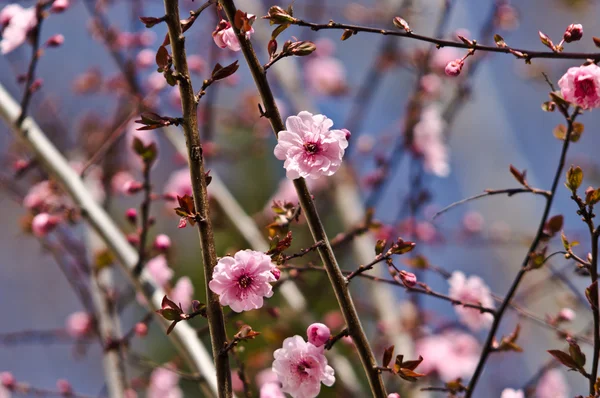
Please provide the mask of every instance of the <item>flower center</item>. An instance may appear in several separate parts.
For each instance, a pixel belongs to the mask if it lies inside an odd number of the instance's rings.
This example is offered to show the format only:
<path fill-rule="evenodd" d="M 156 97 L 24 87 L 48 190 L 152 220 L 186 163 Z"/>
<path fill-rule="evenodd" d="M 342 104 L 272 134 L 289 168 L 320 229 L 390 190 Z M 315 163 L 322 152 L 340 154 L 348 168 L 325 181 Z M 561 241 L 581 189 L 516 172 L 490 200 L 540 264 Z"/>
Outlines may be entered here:
<path fill-rule="evenodd" d="M 252 278 L 246 275 L 244 275 L 238 279 L 238 284 L 240 287 L 245 289 L 246 288 L 250 286 L 252 282 Z"/>
<path fill-rule="evenodd" d="M 297 366 L 297 369 L 299 373 L 305 374 L 309 373 L 305 370 L 307 369 L 310 369 L 310 365 L 305 361 L 301 361 Z"/>
<path fill-rule="evenodd" d="M 319 145 L 316 143 L 307 143 L 303 145 L 305 149 L 309 154 L 316 154 L 319 150 Z"/>
<path fill-rule="evenodd" d="M 576 87 L 576 96 L 581 97 L 589 96 L 594 94 L 596 90 L 595 85 L 593 79 L 589 78 L 585 78 L 585 79 L 579 81 Z"/>

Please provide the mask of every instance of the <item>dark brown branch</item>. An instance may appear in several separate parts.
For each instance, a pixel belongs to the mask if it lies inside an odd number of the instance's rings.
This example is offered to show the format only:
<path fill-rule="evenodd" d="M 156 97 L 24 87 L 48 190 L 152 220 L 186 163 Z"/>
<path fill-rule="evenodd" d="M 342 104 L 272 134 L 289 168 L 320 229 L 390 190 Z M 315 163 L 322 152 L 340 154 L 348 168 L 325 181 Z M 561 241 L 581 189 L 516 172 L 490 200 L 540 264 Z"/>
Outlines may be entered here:
<path fill-rule="evenodd" d="M 231 375 L 228 356 L 219 354 L 221 350 L 227 343 L 227 339 L 222 308 L 219 301 L 219 296 L 210 290 L 208 285 L 212 278 L 213 270 L 217 262 L 213 231 L 209 213 L 209 205 L 202 147 L 199 135 L 197 113 L 197 104 L 188 69 L 185 47 L 185 39 L 180 21 L 178 0 L 164 0 L 165 9 L 174 66 L 178 74 L 178 82 L 182 105 L 183 117 L 185 121 L 183 128 L 186 139 L 195 209 L 199 216 L 198 229 L 204 269 L 204 276 L 207 299 L 207 314 L 211 339 L 213 356 L 217 375 L 217 383 L 220 388 L 218 397 L 232 397 Z"/>

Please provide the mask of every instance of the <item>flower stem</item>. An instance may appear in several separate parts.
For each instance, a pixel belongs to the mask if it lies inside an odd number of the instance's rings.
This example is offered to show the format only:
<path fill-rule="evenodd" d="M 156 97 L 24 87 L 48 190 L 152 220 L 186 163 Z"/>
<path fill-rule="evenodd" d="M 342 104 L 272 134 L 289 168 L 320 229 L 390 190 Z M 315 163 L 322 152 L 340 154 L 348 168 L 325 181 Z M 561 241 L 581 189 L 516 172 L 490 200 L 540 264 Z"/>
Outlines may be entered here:
<path fill-rule="evenodd" d="M 528 269 L 527 266 L 530 260 L 530 256 L 537 248 L 543 236 L 544 228 L 549 216 L 553 201 L 564 166 L 567 152 L 569 147 L 570 137 L 573 130 L 573 123 L 580 109 L 576 108 L 571 117 L 564 111 L 568 124 L 567 134 L 564 140 L 559 162 L 554 177 L 551 189 L 548 196 L 544 195 L 547 199 L 543 214 L 534 239 L 531 244 L 518 272 L 509 290 L 495 316 L 481 355 L 475 371 L 469 383 L 465 398 L 469 398 L 473 396 L 474 390 L 488 358 L 493 349 L 493 343 L 495 336 L 504 314 L 516 292 L 524 276 Z"/>
<path fill-rule="evenodd" d="M 346 279 L 339 267 L 313 200 L 304 179 L 296 179 L 294 183 L 300 203 L 315 242 L 324 242 L 317 249 L 325 267 L 347 326 L 349 333 L 355 344 L 370 385 L 373 396 L 378 398 L 387 396 L 386 390 L 374 356 L 362 326 L 348 288 Z M 285 129 L 264 70 L 259 61 L 253 49 L 251 44 L 235 25 L 234 18 L 237 11 L 233 0 L 220 0 L 229 20 L 240 42 L 242 50 L 264 105 L 265 115 L 269 120 L 275 134 Z"/>
<path fill-rule="evenodd" d="M 199 216 L 198 228 L 204 268 L 205 286 L 207 297 L 207 314 L 211 339 L 213 356 L 217 375 L 217 383 L 220 388 L 219 397 L 232 397 L 231 375 L 228 355 L 218 355 L 227 342 L 223 312 L 218 296 L 210 290 L 208 285 L 217 261 L 213 232 L 208 210 L 209 205 L 202 153 L 202 148 L 199 136 L 197 113 L 197 105 L 194 92 L 189 75 L 185 49 L 185 38 L 182 33 L 178 4 L 178 0 L 165 0 L 166 21 L 168 28 L 174 66 L 178 74 L 178 83 L 180 92 L 184 122 L 183 128 L 186 139 L 195 209 Z"/>

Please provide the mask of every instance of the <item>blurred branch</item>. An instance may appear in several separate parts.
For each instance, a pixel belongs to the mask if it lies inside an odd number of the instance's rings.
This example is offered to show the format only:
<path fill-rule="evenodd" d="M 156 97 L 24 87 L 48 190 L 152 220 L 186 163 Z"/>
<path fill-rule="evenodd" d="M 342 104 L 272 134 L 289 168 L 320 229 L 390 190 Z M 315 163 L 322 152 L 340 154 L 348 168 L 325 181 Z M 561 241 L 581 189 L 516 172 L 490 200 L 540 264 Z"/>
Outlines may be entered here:
<path fill-rule="evenodd" d="M 0 116 L 12 129 L 15 136 L 23 140 L 34 153 L 46 171 L 53 175 L 80 208 L 83 215 L 117 258 L 137 291 L 142 292 L 147 299 L 150 310 L 159 309 L 165 293 L 145 272 L 137 279 L 132 272 L 137 261 L 137 254 L 113 221 L 107 214 L 95 201 L 77 174 L 70 166 L 67 161 L 53 145 L 35 122 L 29 118 L 24 119 L 20 128 L 14 125 L 21 111 L 19 106 L 6 90 L 0 85 Z M 189 325 L 182 323 L 170 335 L 173 342 L 179 352 L 192 369 L 205 375 L 206 383 L 201 385 L 208 396 L 217 392 L 218 388 L 211 359 L 192 329 Z M 157 317 L 165 331 L 168 325 L 161 317 Z"/>

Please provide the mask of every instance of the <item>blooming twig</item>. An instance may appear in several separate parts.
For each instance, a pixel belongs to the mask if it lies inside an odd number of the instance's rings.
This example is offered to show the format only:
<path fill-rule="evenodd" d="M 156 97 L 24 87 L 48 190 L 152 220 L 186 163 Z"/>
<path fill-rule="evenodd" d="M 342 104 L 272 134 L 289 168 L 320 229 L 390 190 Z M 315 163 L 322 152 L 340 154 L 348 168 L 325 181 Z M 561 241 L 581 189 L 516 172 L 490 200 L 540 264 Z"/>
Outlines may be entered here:
<path fill-rule="evenodd" d="M 205 285 L 207 298 L 207 313 L 210 330 L 213 358 L 215 365 L 220 397 L 232 397 L 231 375 L 228 356 L 220 355 L 220 351 L 226 344 L 227 339 L 222 309 L 219 300 L 219 296 L 209 289 L 208 284 L 211 280 L 214 267 L 217 263 L 216 251 L 211 221 L 208 212 L 208 199 L 207 186 L 201 142 L 199 137 L 196 99 L 189 75 L 185 49 L 185 43 L 180 22 L 178 0 L 165 0 L 164 4 L 174 66 L 178 74 L 178 82 L 182 105 L 183 117 L 185 121 L 183 128 L 186 138 L 193 194 L 195 207 L 201 219 L 198 225 L 204 270 Z"/>
<path fill-rule="evenodd" d="M 376 362 L 346 284 L 344 276 L 341 272 L 316 208 L 315 204 L 304 180 L 300 178 L 293 181 L 305 216 L 315 242 L 324 241 L 325 243 L 318 251 L 325 266 L 341 310 L 350 333 L 355 343 L 373 395 L 379 398 L 387 396 L 381 375 L 375 368 Z M 241 32 L 234 22 L 237 10 L 232 0 L 223 0 L 221 3 L 234 30 L 240 43 L 242 51 L 252 74 L 273 130 L 275 134 L 285 129 L 265 73 L 246 35 Z"/>

